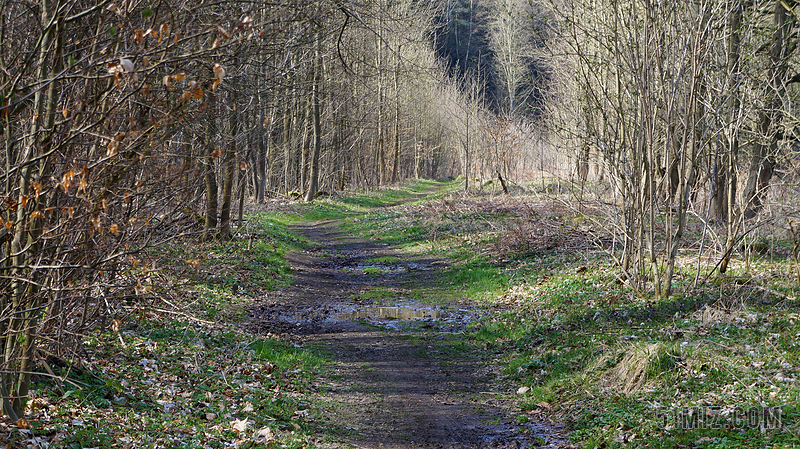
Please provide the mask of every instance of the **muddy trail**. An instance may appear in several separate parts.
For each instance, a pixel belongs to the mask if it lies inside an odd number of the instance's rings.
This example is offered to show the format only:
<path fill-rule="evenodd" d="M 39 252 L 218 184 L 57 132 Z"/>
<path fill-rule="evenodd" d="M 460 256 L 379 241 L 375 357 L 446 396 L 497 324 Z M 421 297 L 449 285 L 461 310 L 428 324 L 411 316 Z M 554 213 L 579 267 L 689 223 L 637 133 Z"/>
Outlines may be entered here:
<path fill-rule="evenodd" d="M 447 264 L 443 261 L 405 256 L 393 248 L 377 242 L 359 241 L 341 232 L 334 221 L 297 225 L 295 230 L 316 243 L 315 248 L 288 256 L 295 275 L 293 286 L 268 295 L 252 312 L 253 321 L 260 329 L 321 348 L 334 360 L 331 372 L 316 382 L 319 390 L 314 400 L 318 426 L 325 435 L 318 444 L 330 448 L 571 448 L 562 429 L 547 422 L 543 416 L 515 411 L 503 397 L 514 390 L 493 386 L 494 373 L 481 363 L 479 350 L 465 342 L 461 331 L 482 312 L 463 305 L 435 307 L 410 300 L 405 293 L 411 286 L 429 285 Z"/>

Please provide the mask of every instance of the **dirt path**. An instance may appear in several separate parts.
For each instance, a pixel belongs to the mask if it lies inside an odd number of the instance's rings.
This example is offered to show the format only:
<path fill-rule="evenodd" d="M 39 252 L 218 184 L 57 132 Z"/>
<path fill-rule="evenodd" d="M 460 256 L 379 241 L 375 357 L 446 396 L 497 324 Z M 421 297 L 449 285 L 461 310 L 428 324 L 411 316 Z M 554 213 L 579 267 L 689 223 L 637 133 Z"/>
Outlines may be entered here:
<path fill-rule="evenodd" d="M 258 325 L 274 333 L 291 336 L 307 344 L 325 348 L 335 360 L 335 369 L 326 379 L 319 379 L 320 392 L 316 402 L 323 422 L 317 423 L 329 434 L 319 446 L 334 448 L 492 448 L 570 447 L 560 429 L 536 420 L 536 414 L 527 423 L 502 398 L 507 391 L 492 391 L 492 373 L 483 368 L 476 349 L 465 342 L 459 332 L 478 313 L 465 307 L 436 309 L 409 300 L 403 295 L 410 283 L 430 283 L 445 263 L 430 259 L 410 259 L 392 248 L 375 242 L 357 241 L 341 233 L 333 221 L 299 225 L 296 230 L 319 245 L 311 250 L 289 256 L 289 262 L 296 273 L 293 286 L 269 296 L 252 312 Z M 393 317 L 417 315 L 422 319 L 404 320 Z"/>

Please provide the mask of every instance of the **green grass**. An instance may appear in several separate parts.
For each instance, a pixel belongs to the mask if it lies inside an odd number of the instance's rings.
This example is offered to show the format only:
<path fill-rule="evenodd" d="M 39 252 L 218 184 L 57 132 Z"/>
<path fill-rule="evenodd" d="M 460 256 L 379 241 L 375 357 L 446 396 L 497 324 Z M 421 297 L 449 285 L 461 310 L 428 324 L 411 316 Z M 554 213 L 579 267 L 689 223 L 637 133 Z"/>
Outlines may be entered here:
<path fill-rule="evenodd" d="M 233 288 L 243 287 L 244 282 L 242 278 L 246 275 L 249 286 L 255 290 L 249 293 L 254 294 L 258 291 L 272 290 L 285 283 L 291 271 L 285 261 L 285 253 L 309 247 L 310 243 L 307 239 L 292 232 L 287 222 L 274 214 L 263 212 L 247 213 L 245 226 L 241 233 L 235 233 L 230 240 L 190 241 L 161 245 L 150 249 L 147 255 L 150 264 L 155 263 L 159 266 L 170 268 L 177 276 L 185 276 L 192 282 L 220 292 L 228 292 Z"/>
<path fill-rule="evenodd" d="M 348 218 L 344 221 L 341 227 L 345 232 L 382 243 L 402 248 L 428 239 L 430 229 L 419 224 L 415 225 L 404 221 L 404 211 L 388 209 Z"/>
<path fill-rule="evenodd" d="M 383 188 L 375 191 L 354 192 L 317 199 L 310 203 L 298 203 L 294 205 L 291 221 L 318 221 L 350 218 L 368 213 L 375 209 L 385 208 L 411 202 L 417 199 L 428 197 L 433 193 L 451 190 L 458 184 L 454 182 L 443 182 L 427 180 L 412 180 L 405 184 Z"/>
<path fill-rule="evenodd" d="M 378 257 L 366 259 L 365 262 L 367 264 L 380 264 L 385 265 L 396 264 L 401 262 L 400 258 L 396 256 L 381 256 L 383 257 Z"/>
<path fill-rule="evenodd" d="M 798 348 L 792 337 L 800 330 L 796 320 L 787 319 L 786 312 L 769 307 L 746 307 L 733 311 L 733 322 L 716 324 L 703 321 L 702 306 L 728 299 L 709 292 L 656 301 L 634 298 L 621 287 L 602 283 L 599 277 L 572 278 L 555 275 L 544 279 L 539 273 L 526 280 L 525 285 L 536 284 L 515 309 L 489 318 L 475 327 L 473 336 L 505 364 L 504 381 L 534 387 L 520 405 L 522 409 L 534 410 L 541 401 L 552 404 L 576 429 L 572 438 L 583 447 L 676 447 L 701 443 L 697 447 L 759 447 L 776 443 L 797 443 L 797 409 L 787 404 L 797 403 L 798 391 L 796 383 L 776 383 L 775 374 L 789 365 L 796 373 Z M 654 416 L 685 407 L 701 407 L 705 410 L 755 407 L 765 402 L 768 406 L 782 406 L 784 422 L 791 428 L 762 434 L 759 429 L 745 428 L 736 430 L 712 429 L 673 430 L 669 434 Z M 763 316 L 758 322 L 735 322 L 735 316 L 753 314 Z M 758 348 L 754 355 L 748 355 L 749 348 Z"/>
<path fill-rule="evenodd" d="M 451 266 L 438 281 L 445 286 L 444 291 L 448 291 L 454 297 L 466 298 L 472 301 L 481 301 L 498 293 L 503 286 L 508 282 L 508 274 L 501 266 L 480 258 L 477 258 Z"/>
<path fill-rule="evenodd" d="M 534 412 L 547 403 L 547 410 L 574 427 L 573 441 L 585 447 L 692 447 L 725 448 L 800 445 L 797 404 L 800 400 L 800 381 L 781 381 L 779 374 L 800 379 L 800 317 L 796 314 L 798 289 L 794 262 L 785 256 L 787 242 L 769 240 L 770 251 L 752 255 L 745 264 L 739 261 L 726 277 L 692 292 L 687 286 L 694 278 L 693 266 L 682 266 L 682 277 L 675 280 L 677 294 L 667 299 L 642 298 L 620 281 L 620 272 L 602 252 L 589 250 L 575 253 L 552 248 L 508 247 L 498 251 L 518 217 L 472 207 L 461 209 L 456 204 L 431 215 L 430 210 L 379 210 L 345 221 L 347 231 L 398 246 L 410 254 L 426 254 L 452 262 L 435 283 L 409 291 L 429 302 L 460 300 L 491 308 L 501 307 L 470 328 L 465 338 L 486 349 L 486 361 L 502 365 L 500 385 L 527 386 L 532 389 L 519 399 L 520 410 Z M 679 426 L 666 427 L 661 418 L 685 407 L 703 407 L 709 412 L 761 405 L 782 407 L 784 429 L 764 431 L 747 427 L 720 429 L 683 429 Z M 550 218 L 550 224 L 576 225 L 574 216 L 567 214 Z M 783 273 L 769 278 L 767 290 L 754 286 L 766 279 L 756 273 Z M 771 299 L 765 290 L 785 299 Z"/>
<path fill-rule="evenodd" d="M 278 340 L 258 339 L 249 346 L 258 358 L 269 362 L 275 365 L 280 369 L 293 372 L 306 381 L 311 381 L 325 366 L 327 361 L 318 350 L 311 350 Z"/>

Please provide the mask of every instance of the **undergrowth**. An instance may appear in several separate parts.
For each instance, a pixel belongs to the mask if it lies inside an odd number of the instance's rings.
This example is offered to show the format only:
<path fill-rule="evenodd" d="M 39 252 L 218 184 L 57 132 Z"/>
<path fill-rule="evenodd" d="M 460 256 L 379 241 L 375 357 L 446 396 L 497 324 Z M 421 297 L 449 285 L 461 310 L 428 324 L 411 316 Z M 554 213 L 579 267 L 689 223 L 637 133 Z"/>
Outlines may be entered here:
<path fill-rule="evenodd" d="M 256 298 L 290 282 L 291 271 L 285 259 L 286 253 L 308 247 L 310 242 L 294 233 L 286 216 L 263 211 L 251 211 L 229 240 L 200 241 L 194 238 L 176 240 L 139 255 L 128 275 L 142 278 L 136 298 L 107 310 L 108 318 L 98 322 L 95 331 L 83 337 L 78 360 L 45 359 L 39 370 L 52 375 L 37 377 L 28 413 L 30 428 L 14 429 L 13 423 L 0 422 L 0 427 L 9 432 L 0 441 L 13 446 L 78 448 L 99 447 L 148 448 L 173 447 L 219 448 L 228 447 L 308 447 L 315 439 L 313 416 L 309 412 L 309 395 L 315 387 L 314 376 L 326 370 L 326 356 L 310 348 L 299 348 L 274 336 L 247 331 L 247 311 Z"/>
<path fill-rule="evenodd" d="M 415 295 L 433 302 L 445 300 L 481 305 L 494 311 L 472 326 L 467 337 L 485 348 L 486 363 L 496 368 L 496 380 L 516 400 L 523 420 L 545 413 L 571 425 L 573 441 L 582 447 L 685 447 L 724 448 L 797 447 L 800 443 L 800 349 L 796 270 L 786 248 L 749 256 L 747 261 L 736 261 L 728 274 L 691 289 L 694 273 L 689 265 L 684 266 L 677 294 L 661 301 L 635 293 L 624 282 L 624 277 L 588 231 L 581 216 L 560 204 L 541 198 L 449 195 L 423 204 L 374 212 L 346 221 L 346 230 L 402 247 L 406 252 L 443 257 L 451 262 L 435 286 Z"/>

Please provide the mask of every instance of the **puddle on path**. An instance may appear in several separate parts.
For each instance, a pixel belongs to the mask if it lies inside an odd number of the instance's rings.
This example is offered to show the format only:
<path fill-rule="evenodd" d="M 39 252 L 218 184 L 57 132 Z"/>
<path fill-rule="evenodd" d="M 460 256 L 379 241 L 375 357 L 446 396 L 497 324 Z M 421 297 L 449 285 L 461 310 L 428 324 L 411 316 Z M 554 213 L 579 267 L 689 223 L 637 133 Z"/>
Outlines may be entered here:
<path fill-rule="evenodd" d="M 288 314 L 278 311 L 269 316 L 273 319 L 278 319 L 300 325 L 304 323 L 319 322 L 329 322 L 363 320 L 378 322 L 399 322 L 423 320 L 428 321 L 440 321 L 444 323 L 468 323 L 474 319 L 473 313 L 467 310 L 459 309 L 443 309 L 416 303 L 410 303 L 380 306 L 374 305 L 361 305 L 360 304 L 335 304 L 322 308 L 297 310 Z"/>
<path fill-rule="evenodd" d="M 411 271 L 426 271 L 431 270 L 430 265 L 417 263 L 412 263 L 414 262 L 399 265 L 377 264 L 379 263 L 369 264 L 360 264 L 353 266 L 341 266 L 340 270 L 367 273 L 401 273 Z"/>
<path fill-rule="evenodd" d="M 411 320 L 430 319 L 435 320 L 448 318 L 450 314 L 441 310 L 430 308 L 417 308 L 405 306 L 364 306 L 349 312 L 343 312 L 333 317 L 334 320 L 354 320 L 358 319 L 379 320 L 393 319 L 396 320 Z"/>

